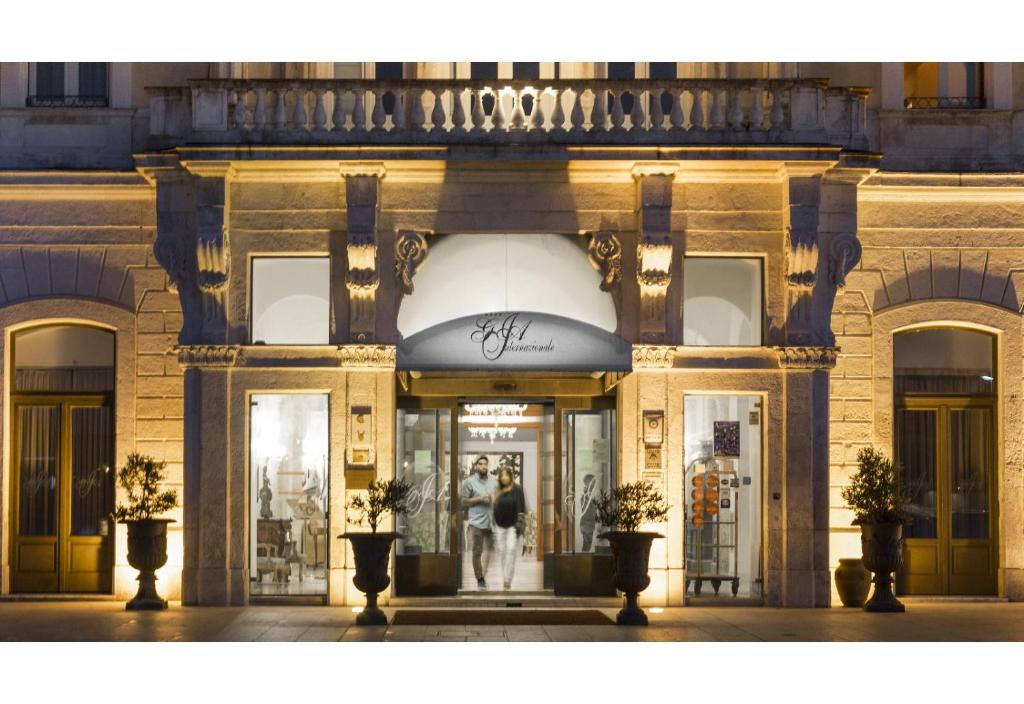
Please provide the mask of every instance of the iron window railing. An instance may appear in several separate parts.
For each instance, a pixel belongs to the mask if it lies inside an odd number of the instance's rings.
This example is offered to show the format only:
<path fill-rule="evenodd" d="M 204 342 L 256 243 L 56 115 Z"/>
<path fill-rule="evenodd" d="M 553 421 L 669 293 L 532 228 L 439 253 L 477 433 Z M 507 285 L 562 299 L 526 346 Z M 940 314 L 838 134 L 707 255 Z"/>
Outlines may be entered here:
<path fill-rule="evenodd" d="M 909 97 L 904 100 L 904 107 L 907 109 L 983 109 L 987 106 L 984 97 Z"/>
<path fill-rule="evenodd" d="M 68 96 L 34 96 L 28 96 L 26 103 L 28 107 L 107 107 L 109 104 L 109 98 L 105 95 L 90 96 L 86 95 Z"/>

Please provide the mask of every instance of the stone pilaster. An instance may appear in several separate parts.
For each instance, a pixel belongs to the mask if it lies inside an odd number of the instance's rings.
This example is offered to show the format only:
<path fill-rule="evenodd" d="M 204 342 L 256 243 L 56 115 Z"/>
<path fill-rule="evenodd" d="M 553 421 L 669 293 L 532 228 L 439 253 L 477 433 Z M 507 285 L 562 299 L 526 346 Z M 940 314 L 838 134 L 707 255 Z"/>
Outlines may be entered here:
<path fill-rule="evenodd" d="M 831 596 L 829 555 L 828 371 L 835 365 L 837 349 L 833 347 L 786 347 L 777 349 L 784 376 L 785 442 L 785 473 L 782 479 L 781 561 L 782 573 L 774 576 L 779 578 L 779 605 L 790 607 L 829 607 Z"/>
<path fill-rule="evenodd" d="M 248 575 L 245 556 L 246 536 L 245 524 L 246 506 L 245 467 L 240 463 L 232 464 L 230 419 L 231 413 L 231 369 L 238 355 L 238 347 L 202 345 L 179 347 L 179 363 L 185 368 L 185 436 L 183 518 L 184 522 L 184 564 L 182 574 L 182 602 L 187 605 L 243 605 L 248 597 Z"/>

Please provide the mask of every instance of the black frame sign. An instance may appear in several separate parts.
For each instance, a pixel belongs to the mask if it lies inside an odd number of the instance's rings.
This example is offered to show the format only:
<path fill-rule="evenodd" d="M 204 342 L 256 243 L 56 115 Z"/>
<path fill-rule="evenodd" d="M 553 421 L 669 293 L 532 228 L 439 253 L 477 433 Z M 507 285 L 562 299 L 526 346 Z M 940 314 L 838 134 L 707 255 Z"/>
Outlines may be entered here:
<path fill-rule="evenodd" d="M 518 311 L 508 311 L 473 315 L 447 321 L 412 335 L 398 343 L 396 365 L 398 370 L 435 371 L 455 370 L 468 371 L 618 371 L 627 372 L 632 370 L 632 346 L 628 341 L 601 328 L 573 319 L 542 313 Z"/>

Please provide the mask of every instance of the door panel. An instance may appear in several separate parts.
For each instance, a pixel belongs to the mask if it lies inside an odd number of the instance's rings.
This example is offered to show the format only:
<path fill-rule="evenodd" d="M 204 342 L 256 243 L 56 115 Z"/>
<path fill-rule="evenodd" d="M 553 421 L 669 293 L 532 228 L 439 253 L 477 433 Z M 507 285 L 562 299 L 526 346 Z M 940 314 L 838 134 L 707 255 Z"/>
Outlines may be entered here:
<path fill-rule="evenodd" d="M 112 587 L 113 549 L 109 526 L 114 496 L 112 411 L 102 398 L 56 398 L 48 396 L 43 399 L 24 399 L 14 403 L 16 526 L 12 589 L 17 592 L 110 592 Z"/>
<path fill-rule="evenodd" d="M 903 467 L 904 486 L 909 498 L 907 510 L 912 520 L 905 528 L 905 564 L 897 576 L 897 588 L 900 593 L 982 595 L 996 593 L 996 498 L 993 491 L 995 475 L 991 401 L 960 396 L 956 398 L 904 398 L 905 407 L 896 408 L 894 432 L 896 457 Z"/>

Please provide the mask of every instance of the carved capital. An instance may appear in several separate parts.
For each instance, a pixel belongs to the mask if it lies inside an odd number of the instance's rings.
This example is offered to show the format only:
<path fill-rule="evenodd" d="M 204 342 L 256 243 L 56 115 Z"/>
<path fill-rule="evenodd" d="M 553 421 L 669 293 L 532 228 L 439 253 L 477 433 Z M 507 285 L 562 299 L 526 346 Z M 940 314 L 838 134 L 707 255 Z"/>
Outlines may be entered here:
<path fill-rule="evenodd" d="M 634 370 L 647 368 L 651 369 L 662 368 L 672 368 L 676 351 L 676 346 L 656 345 L 632 345 L 632 365 Z"/>
<path fill-rule="evenodd" d="M 241 348 L 236 345 L 184 345 L 175 347 L 178 357 L 179 365 L 184 368 L 197 367 L 230 367 L 235 365 Z"/>
<path fill-rule="evenodd" d="M 392 345 L 341 345 L 339 350 L 343 367 L 377 368 L 394 370 L 396 364 L 396 347 Z"/>
<path fill-rule="evenodd" d="M 622 266 L 622 249 L 620 241 L 614 233 L 606 231 L 590 233 L 590 238 L 587 249 L 588 257 L 591 265 L 602 275 L 601 290 L 608 291 L 620 283 Z"/>
<path fill-rule="evenodd" d="M 425 235 L 419 232 L 406 230 L 398 232 L 395 242 L 395 273 L 400 282 L 403 293 L 412 295 L 414 288 L 412 279 L 425 261 L 428 255 L 428 245 Z"/>
<path fill-rule="evenodd" d="M 778 355 L 780 366 L 784 368 L 811 369 L 830 369 L 835 366 L 839 348 L 834 346 L 786 346 L 774 348 Z"/>

